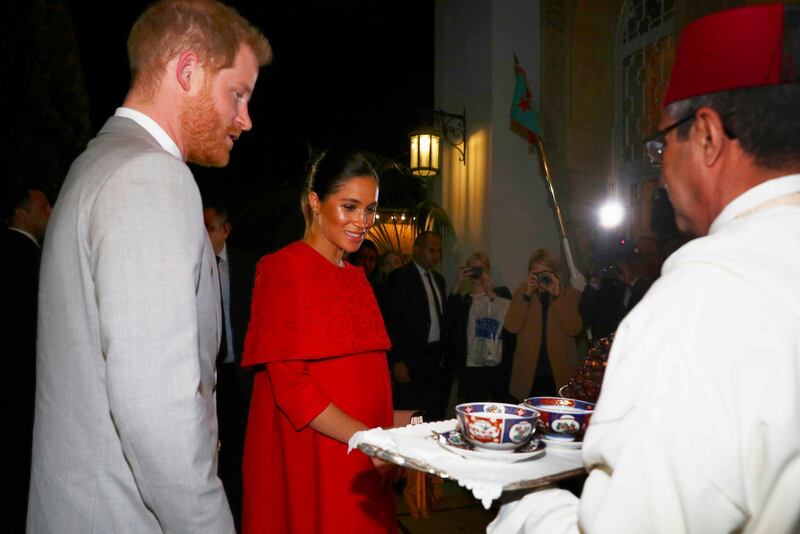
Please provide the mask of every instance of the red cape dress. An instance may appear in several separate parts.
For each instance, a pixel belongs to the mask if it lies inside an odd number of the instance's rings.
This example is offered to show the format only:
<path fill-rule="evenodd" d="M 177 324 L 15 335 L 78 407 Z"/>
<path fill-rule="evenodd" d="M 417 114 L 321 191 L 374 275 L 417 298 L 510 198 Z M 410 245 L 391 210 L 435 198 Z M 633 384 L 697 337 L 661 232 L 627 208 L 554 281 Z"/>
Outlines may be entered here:
<path fill-rule="evenodd" d="M 286 533 L 396 532 L 397 524 L 391 487 L 383 485 L 369 458 L 356 450 L 347 455 L 347 446 L 310 428 L 309 423 L 331 403 L 369 427 L 391 427 L 393 418 L 390 382 L 385 352 L 391 347 L 374 294 L 361 269 L 347 264 L 337 267 L 304 242 L 297 242 L 259 260 L 252 303 L 251 320 L 246 338 L 242 366 L 256 367 L 244 454 L 243 530 L 247 534 Z"/>

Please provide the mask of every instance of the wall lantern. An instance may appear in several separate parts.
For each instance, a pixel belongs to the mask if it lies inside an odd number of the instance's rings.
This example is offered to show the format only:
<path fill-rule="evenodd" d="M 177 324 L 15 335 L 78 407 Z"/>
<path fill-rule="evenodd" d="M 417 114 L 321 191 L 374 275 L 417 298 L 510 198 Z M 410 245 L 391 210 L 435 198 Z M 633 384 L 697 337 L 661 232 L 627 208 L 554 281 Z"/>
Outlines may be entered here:
<path fill-rule="evenodd" d="M 466 167 L 466 130 L 465 111 L 460 115 L 437 110 L 421 111 L 425 126 L 412 132 L 410 136 L 410 169 L 413 174 L 419 176 L 430 176 L 438 174 L 440 169 L 440 139 L 442 138 L 460 154 L 460 159 Z"/>

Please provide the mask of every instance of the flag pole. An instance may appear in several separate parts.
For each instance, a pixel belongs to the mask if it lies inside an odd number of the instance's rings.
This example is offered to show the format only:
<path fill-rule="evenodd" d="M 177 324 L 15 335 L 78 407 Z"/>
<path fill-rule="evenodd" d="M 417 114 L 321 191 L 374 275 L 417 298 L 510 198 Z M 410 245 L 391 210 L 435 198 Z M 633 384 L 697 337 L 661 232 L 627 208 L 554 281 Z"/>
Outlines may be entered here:
<path fill-rule="evenodd" d="M 558 221 L 560 228 L 562 239 L 566 240 L 567 236 L 563 219 L 562 213 L 555 194 L 552 178 L 545 150 L 541 139 L 537 134 L 536 140 L 543 168 L 545 176 L 555 208 Z"/>
<path fill-rule="evenodd" d="M 561 209 L 556 197 L 551 173 L 543 143 L 538 135 L 535 135 L 541 161 L 545 176 L 553 202 L 562 237 L 562 244 L 570 276 L 570 282 L 572 287 L 579 291 L 583 291 L 586 284 L 585 278 L 581 272 L 576 267 L 567 235 Z"/>
<path fill-rule="evenodd" d="M 536 142 L 545 176 L 551 195 L 562 237 L 562 244 L 570 276 L 571 286 L 580 291 L 584 289 L 586 282 L 581 272 L 576 268 L 567 236 L 561 209 L 556 197 L 549 165 L 541 138 L 541 130 L 537 113 L 533 104 L 531 95 L 524 69 L 520 65 L 517 57 L 514 53 L 515 87 L 511 110 L 511 118 L 512 122 L 522 127 L 527 133 L 529 143 Z"/>

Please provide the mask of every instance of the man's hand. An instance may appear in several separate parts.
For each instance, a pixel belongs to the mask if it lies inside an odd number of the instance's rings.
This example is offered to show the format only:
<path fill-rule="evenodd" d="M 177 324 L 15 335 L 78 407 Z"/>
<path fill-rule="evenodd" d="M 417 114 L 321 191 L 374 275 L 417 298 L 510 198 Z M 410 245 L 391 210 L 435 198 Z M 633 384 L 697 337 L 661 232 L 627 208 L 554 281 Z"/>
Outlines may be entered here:
<path fill-rule="evenodd" d="M 418 411 L 414 410 L 394 410 L 393 415 L 393 428 L 403 427 L 411 424 L 412 416 Z"/>
<path fill-rule="evenodd" d="M 405 362 L 400 361 L 394 363 L 392 367 L 392 373 L 395 379 L 399 383 L 406 383 L 410 382 L 410 375 L 407 367 Z"/>

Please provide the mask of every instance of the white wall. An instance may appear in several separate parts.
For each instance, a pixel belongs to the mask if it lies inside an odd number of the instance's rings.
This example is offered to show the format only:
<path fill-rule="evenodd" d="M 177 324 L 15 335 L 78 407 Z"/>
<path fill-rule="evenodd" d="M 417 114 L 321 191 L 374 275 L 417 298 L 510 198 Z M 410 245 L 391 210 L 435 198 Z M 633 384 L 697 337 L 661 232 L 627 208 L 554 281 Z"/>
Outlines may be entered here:
<path fill-rule="evenodd" d="M 491 0 L 474 0 L 466 2 L 455 0 L 436 2 L 435 63 L 435 108 L 459 114 L 466 107 L 467 145 L 467 166 L 459 162 L 457 152 L 448 148 L 444 148 L 441 176 L 435 180 L 434 199 L 451 215 L 458 241 L 456 248 L 452 250 L 453 243 L 448 243 L 442 269 L 450 285 L 454 282 L 457 266 L 471 251 L 484 248 L 483 233 L 490 226 L 485 201 L 485 181 L 490 174 L 491 120 L 491 26 L 488 22 L 491 16 Z"/>
<path fill-rule="evenodd" d="M 454 150 L 445 147 L 441 177 L 434 182 L 433 197 L 451 215 L 458 239 L 457 247 L 448 247 L 442 269 L 450 284 L 454 281 L 457 267 L 467 255 L 476 250 L 486 251 L 492 261 L 494 283 L 514 289 L 525 277 L 528 259 L 534 248 L 547 247 L 561 254 L 558 227 L 545 181 L 541 174 L 538 153 L 529 150 L 527 140 L 511 130 L 509 116 L 514 87 L 513 56 L 515 52 L 527 73 L 534 99 L 539 104 L 540 29 L 539 0 L 461 0 L 438 0 L 436 4 L 436 45 L 435 102 L 437 109 L 458 113 L 465 107 L 467 116 L 467 167 L 463 166 Z"/>

